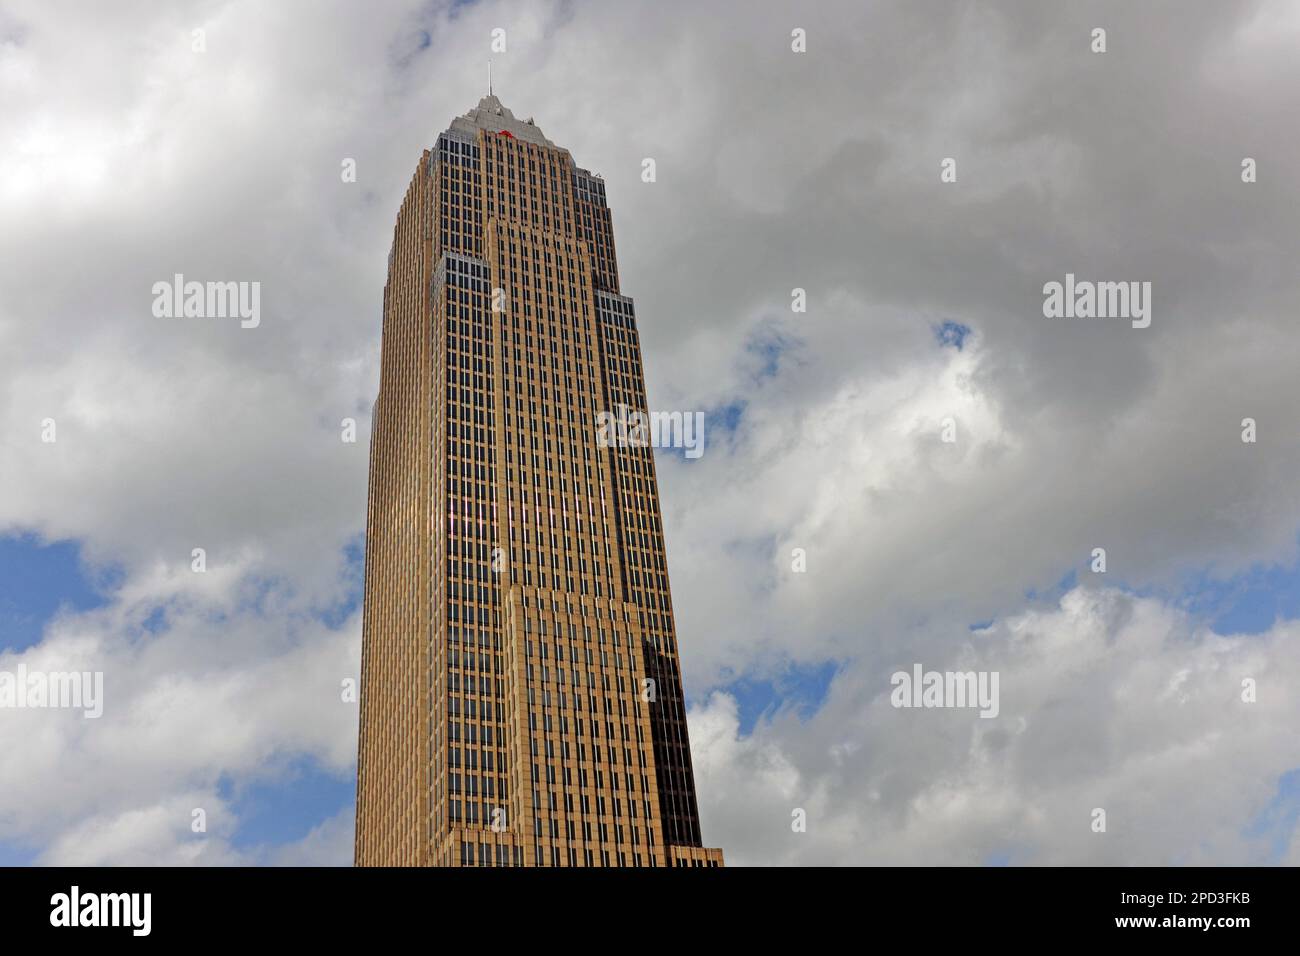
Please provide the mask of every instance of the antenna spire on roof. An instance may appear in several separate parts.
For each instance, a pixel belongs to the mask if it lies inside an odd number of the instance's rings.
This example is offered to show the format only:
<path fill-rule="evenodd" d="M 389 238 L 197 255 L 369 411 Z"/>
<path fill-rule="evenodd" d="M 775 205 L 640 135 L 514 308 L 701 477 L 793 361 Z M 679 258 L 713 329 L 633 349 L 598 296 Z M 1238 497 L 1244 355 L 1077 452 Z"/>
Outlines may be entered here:
<path fill-rule="evenodd" d="M 492 83 L 491 70 L 491 62 L 489 59 L 488 68 L 489 92 L 489 96 L 493 95 Z"/>

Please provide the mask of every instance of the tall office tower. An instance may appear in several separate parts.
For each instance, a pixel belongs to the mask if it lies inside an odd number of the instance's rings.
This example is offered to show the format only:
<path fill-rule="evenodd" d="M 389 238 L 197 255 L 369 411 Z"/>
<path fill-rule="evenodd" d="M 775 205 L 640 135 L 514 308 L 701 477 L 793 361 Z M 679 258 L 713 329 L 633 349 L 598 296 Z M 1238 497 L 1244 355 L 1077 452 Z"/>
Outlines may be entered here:
<path fill-rule="evenodd" d="M 619 293 L 611 220 L 603 182 L 489 94 L 426 149 L 399 211 L 385 290 L 380 390 L 374 411 L 370 464 L 355 860 L 358 865 L 719 866 L 721 850 L 702 848 L 653 460 L 650 448 L 609 443 L 597 434 L 600 412 L 646 407 L 633 301 Z"/>

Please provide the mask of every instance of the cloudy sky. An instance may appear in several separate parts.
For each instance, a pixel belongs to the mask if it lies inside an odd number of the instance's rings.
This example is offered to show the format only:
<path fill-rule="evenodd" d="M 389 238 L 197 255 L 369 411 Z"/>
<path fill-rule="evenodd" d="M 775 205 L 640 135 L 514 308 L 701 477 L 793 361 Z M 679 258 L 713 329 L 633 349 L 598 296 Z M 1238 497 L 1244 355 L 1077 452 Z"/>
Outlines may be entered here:
<path fill-rule="evenodd" d="M 382 288 L 395 214 L 423 148 L 485 93 L 488 58 L 501 101 L 606 179 L 624 293 L 635 298 L 652 408 L 705 411 L 709 443 L 698 461 L 666 449 L 657 456 L 704 834 L 734 865 L 903 863 L 1024 864 L 1300 863 L 1300 348 L 1296 334 L 1300 241 L 1300 10 L 1293 3 L 627 2 L 0 2 L 0 669 L 103 671 L 105 715 L 0 708 L 0 863 L 350 863 L 357 712 L 338 689 L 358 672 L 369 409 L 377 390 Z M 154 316 L 152 286 L 174 276 L 261 282 L 261 324 Z M 890 675 L 914 667 L 999 674 L 1000 713 L 892 707 Z M 1043 285 L 1066 278 L 1151 283 L 1151 327 L 1121 319 L 1045 318 Z M 340 441 L 342 418 L 358 420 L 358 442 Z M 657 181 L 641 181 L 643 158 L 656 159 Z"/>

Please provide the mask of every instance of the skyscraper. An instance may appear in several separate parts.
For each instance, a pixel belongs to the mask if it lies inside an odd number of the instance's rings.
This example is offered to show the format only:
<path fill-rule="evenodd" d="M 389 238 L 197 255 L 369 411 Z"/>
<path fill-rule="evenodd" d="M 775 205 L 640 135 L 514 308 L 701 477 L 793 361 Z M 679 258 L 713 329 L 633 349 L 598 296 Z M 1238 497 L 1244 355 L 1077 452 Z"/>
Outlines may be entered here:
<path fill-rule="evenodd" d="M 633 300 L 620 294 L 610 214 L 603 181 L 489 94 L 425 150 L 399 211 L 385 288 L 380 391 L 374 410 L 370 460 L 355 862 L 360 865 L 718 866 L 722 851 L 702 847 L 653 459 L 650 448 L 598 440 L 599 413 L 621 407 L 645 410 L 645 390 Z"/>

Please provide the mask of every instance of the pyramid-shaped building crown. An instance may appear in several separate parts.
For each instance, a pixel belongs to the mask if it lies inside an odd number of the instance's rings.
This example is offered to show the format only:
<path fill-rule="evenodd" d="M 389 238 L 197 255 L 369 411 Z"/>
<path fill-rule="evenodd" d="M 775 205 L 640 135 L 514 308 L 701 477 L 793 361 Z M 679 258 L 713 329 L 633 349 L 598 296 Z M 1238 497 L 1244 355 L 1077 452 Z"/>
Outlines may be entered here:
<path fill-rule="evenodd" d="M 471 134 L 480 129 L 493 133 L 505 132 L 523 141 L 552 148 L 558 148 L 555 144 L 544 136 L 531 119 L 519 120 L 493 93 L 483 97 L 478 104 L 464 115 L 453 120 L 450 129 Z"/>

